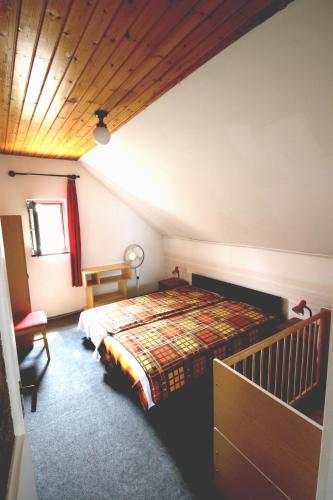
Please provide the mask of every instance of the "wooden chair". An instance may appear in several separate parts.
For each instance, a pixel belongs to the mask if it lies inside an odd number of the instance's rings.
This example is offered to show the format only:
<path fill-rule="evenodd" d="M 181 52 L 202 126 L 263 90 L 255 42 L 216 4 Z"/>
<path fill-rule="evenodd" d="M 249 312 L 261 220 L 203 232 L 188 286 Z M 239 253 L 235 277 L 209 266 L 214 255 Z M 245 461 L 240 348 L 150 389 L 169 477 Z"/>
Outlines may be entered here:
<path fill-rule="evenodd" d="M 48 359 L 50 362 L 50 353 L 46 333 L 47 317 L 43 311 L 32 312 L 28 279 L 22 221 L 21 216 L 17 215 L 1 215 L 0 220 L 5 254 L 7 274 L 11 305 L 17 346 L 31 346 L 34 341 L 43 339 Z M 21 393 L 32 392 L 32 411 L 36 411 L 37 399 L 37 385 L 21 386 Z M 38 334 L 42 334 L 37 338 L 34 336 Z"/>
<path fill-rule="evenodd" d="M 16 338 L 21 338 L 25 337 L 31 341 L 43 340 L 49 363 L 50 359 L 50 353 L 46 333 L 47 318 L 45 313 L 42 311 L 37 311 L 33 312 L 29 312 L 26 314 L 14 317 L 14 329 Z M 22 386 L 20 388 L 22 394 L 28 393 L 32 393 L 31 409 L 32 413 L 36 411 L 37 403 L 37 384 L 32 384 L 34 385 Z M 38 333 L 42 336 L 35 337 Z"/>
<path fill-rule="evenodd" d="M 34 341 L 43 340 L 49 362 L 50 360 L 50 353 L 46 333 L 47 317 L 43 311 L 37 311 L 33 312 L 30 312 L 25 315 L 14 318 L 14 328 L 16 337 L 20 337 L 25 336 L 30 337 Z M 38 334 L 42 335 L 37 338 L 34 336 Z"/>

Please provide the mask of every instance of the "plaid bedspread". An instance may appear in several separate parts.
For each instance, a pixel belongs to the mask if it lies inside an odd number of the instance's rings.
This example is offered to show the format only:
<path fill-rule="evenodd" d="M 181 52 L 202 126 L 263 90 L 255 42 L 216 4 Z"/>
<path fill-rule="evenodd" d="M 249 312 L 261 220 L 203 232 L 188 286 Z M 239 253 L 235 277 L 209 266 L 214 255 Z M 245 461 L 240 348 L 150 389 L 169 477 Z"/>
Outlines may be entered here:
<path fill-rule="evenodd" d="M 136 326 L 141 325 L 185 311 L 188 311 L 224 300 L 220 295 L 190 286 L 157 292 L 113 303 L 104 308 L 104 312 L 99 319 L 100 323 L 107 332 L 112 335 Z"/>
<path fill-rule="evenodd" d="M 275 318 L 252 306 L 233 301 L 224 301 L 219 303 L 168 318 L 122 332 L 113 337 L 127 350 L 132 354 L 144 370 L 149 381 L 153 400 L 155 404 L 168 398 L 171 394 L 185 386 L 204 374 L 209 370 L 215 357 L 222 359 L 256 342 L 272 329 Z M 117 362 L 122 370 L 132 379 L 133 383 L 140 392 L 140 385 L 135 373 L 127 363 L 122 367 L 122 358 L 118 356 L 110 342 L 107 336 L 103 341 L 101 352 L 105 359 Z M 144 394 L 139 394 L 141 402 L 145 407 L 146 403 Z"/>

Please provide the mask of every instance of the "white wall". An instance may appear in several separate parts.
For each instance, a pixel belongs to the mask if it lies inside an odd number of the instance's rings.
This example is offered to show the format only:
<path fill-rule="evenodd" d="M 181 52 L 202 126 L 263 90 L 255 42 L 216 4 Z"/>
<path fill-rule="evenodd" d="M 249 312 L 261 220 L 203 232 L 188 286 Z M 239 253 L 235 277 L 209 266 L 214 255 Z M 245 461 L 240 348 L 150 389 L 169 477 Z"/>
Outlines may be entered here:
<path fill-rule="evenodd" d="M 311 309 L 316 312 L 323 306 L 332 305 L 333 289 L 333 259 L 329 258 L 286 252 L 282 252 L 246 247 L 232 246 L 187 240 L 175 239 L 164 237 L 164 245 L 166 264 L 166 275 L 170 275 L 174 265 L 179 264 L 181 277 L 190 280 L 192 273 L 198 273 L 283 297 L 285 304 L 285 314 L 296 316 L 290 308 L 304 298 Z"/>
<path fill-rule="evenodd" d="M 37 257 L 32 257 L 27 213 L 25 203 L 28 198 L 45 199 L 66 199 L 67 180 L 63 178 L 17 176 L 13 179 L 7 175 L 9 170 L 65 174 L 74 173 L 82 176 L 76 181 L 80 214 L 82 249 L 82 266 L 86 267 L 122 261 L 124 249 L 131 243 L 137 243 L 143 246 L 146 257 L 141 273 L 141 280 L 144 290 L 153 290 L 157 288 L 157 281 L 163 266 L 161 236 L 130 208 L 116 198 L 98 181 L 93 177 L 77 162 L 0 155 L 0 215 L 22 215 L 32 309 L 44 309 L 49 317 L 81 309 L 85 303 L 85 288 L 72 288 L 69 254 Z M 134 279 L 128 284 L 134 287 Z"/>
<path fill-rule="evenodd" d="M 333 1 L 295 0 L 283 10 L 238 40 L 165 94 L 113 135 L 108 146 L 93 149 L 83 158 L 95 175 L 104 179 L 115 193 L 132 206 L 164 234 L 169 236 L 328 255 L 333 255 L 333 213 L 331 199 L 333 145 L 332 136 L 333 110 L 333 67 L 331 63 L 333 42 Z"/>

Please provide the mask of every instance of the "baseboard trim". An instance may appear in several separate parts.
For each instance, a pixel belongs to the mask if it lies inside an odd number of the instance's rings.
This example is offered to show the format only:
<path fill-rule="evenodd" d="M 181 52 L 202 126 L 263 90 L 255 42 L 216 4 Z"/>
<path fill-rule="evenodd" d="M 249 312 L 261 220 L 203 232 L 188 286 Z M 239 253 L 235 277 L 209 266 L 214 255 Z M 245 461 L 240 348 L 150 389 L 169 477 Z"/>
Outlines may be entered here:
<path fill-rule="evenodd" d="M 82 309 L 78 310 L 77 310 L 70 312 L 58 315 L 48 317 L 48 320 L 57 320 L 65 318 L 69 316 L 76 315 L 74 314 L 79 314 L 84 310 Z"/>

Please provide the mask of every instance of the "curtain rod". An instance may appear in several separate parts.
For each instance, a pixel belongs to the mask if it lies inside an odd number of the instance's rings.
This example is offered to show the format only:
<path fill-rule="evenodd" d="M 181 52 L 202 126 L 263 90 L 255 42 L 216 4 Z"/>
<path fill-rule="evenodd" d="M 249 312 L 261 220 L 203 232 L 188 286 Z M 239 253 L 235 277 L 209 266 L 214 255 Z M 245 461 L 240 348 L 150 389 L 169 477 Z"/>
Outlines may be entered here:
<path fill-rule="evenodd" d="M 30 173 L 16 172 L 12 170 L 8 172 L 8 174 L 10 177 L 14 177 L 17 175 L 36 176 L 45 176 L 62 177 L 66 177 L 66 178 L 74 180 L 81 177 L 79 175 L 71 174 L 66 175 L 56 174 L 52 174 L 34 173 Z"/>

